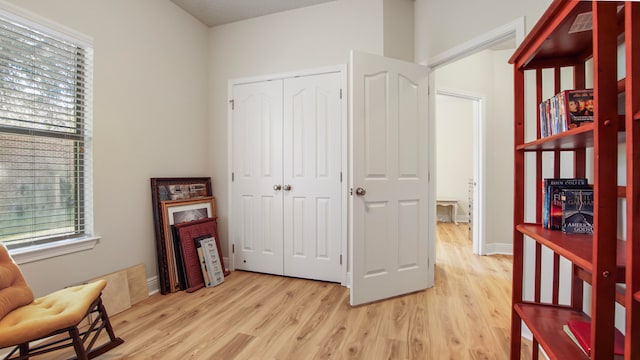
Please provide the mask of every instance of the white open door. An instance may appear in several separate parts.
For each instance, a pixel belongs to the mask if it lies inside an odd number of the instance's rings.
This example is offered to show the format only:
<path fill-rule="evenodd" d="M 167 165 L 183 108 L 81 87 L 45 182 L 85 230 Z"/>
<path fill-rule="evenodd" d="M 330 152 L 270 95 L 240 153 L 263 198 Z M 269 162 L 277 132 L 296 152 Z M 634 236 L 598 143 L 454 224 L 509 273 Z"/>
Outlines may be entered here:
<path fill-rule="evenodd" d="M 434 263 L 429 261 L 430 235 L 429 210 L 435 208 L 434 200 L 429 197 L 429 158 L 427 109 L 428 97 L 427 68 L 416 64 L 352 51 L 350 64 L 351 88 L 351 190 L 351 262 L 352 272 L 351 305 L 358 305 L 421 290 L 432 286 Z"/>

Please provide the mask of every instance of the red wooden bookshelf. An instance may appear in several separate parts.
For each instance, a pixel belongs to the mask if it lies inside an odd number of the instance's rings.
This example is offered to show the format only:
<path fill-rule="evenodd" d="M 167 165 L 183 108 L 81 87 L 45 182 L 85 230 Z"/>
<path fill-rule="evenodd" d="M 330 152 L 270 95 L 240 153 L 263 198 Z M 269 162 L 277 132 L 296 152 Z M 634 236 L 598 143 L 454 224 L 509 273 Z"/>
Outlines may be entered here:
<path fill-rule="evenodd" d="M 511 359 L 519 359 L 521 350 L 521 323 L 525 324 L 532 332 L 534 339 L 534 359 L 538 358 L 538 344 L 551 359 L 588 359 L 563 331 L 563 326 L 571 319 L 591 321 L 592 359 L 613 359 L 614 318 L 616 302 L 626 307 L 625 358 L 634 359 L 640 358 L 640 276 L 640 209 L 636 201 L 640 201 L 640 127 L 637 120 L 640 113 L 640 88 L 640 2 L 554 0 L 510 59 L 514 67 L 514 219 Z M 541 184 L 543 168 L 553 168 L 553 178 L 572 170 L 574 177 L 588 177 L 594 188 L 594 235 L 564 234 L 558 231 L 544 229 L 539 225 L 542 199 L 538 185 L 535 196 L 525 198 L 525 179 L 535 179 L 535 184 Z M 568 87 L 562 83 L 561 69 L 572 69 L 573 89 L 593 88 L 595 107 L 594 122 L 556 135 L 540 138 L 539 114 L 525 114 L 525 91 L 535 93 L 537 103 L 543 102 L 543 81 L 553 81 L 555 94 Z M 560 304 L 558 299 L 561 256 L 573 264 L 570 304 Z M 551 303 L 542 303 L 540 294 L 547 281 L 542 275 L 542 252 L 544 248 L 553 251 L 552 279 L 549 284 L 553 294 Z M 525 284 L 525 240 L 535 242 L 535 254 L 526 254 L 534 262 L 534 284 Z M 583 309 L 583 283 L 591 284 L 591 308 Z M 591 19 L 591 28 L 571 31 L 575 21 Z M 572 154 L 574 167 L 566 169 L 561 154 Z M 527 132 L 526 121 L 536 121 L 536 137 Z M 525 208 L 535 209 L 536 219 L 525 221 Z M 525 299 L 525 286 L 533 286 L 534 299 Z M 617 69 L 618 57 L 622 52 L 626 69 Z M 625 153 L 625 162 L 618 164 L 618 152 L 621 147 Z M 626 168 L 626 178 L 618 178 L 618 166 Z M 620 229 L 621 216 L 626 217 L 626 229 Z M 624 232 L 625 241 L 617 239 L 619 232 Z M 592 79 L 593 86 L 587 86 L 587 78 Z M 546 76 L 550 71 L 553 75 L 551 80 Z M 587 174 L 588 169 L 593 169 L 593 174 Z M 528 165 L 534 159 L 535 166 Z M 552 152 L 552 157 L 543 155 Z"/>

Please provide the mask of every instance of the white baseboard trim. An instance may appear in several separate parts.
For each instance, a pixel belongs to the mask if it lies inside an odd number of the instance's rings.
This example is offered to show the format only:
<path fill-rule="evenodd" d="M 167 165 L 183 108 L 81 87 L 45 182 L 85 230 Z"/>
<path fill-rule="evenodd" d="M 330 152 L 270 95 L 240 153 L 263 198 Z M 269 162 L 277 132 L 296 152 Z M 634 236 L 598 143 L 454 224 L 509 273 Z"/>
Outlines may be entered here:
<path fill-rule="evenodd" d="M 456 217 L 456 221 L 459 223 L 469 223 L 469 216 L 467 215 L 457 215 Z"/>
<path fill-rule="evenodd" d="M 147 278 L 147 287 L 149 296 L 153 295 L 160 292 L 159 281 L 158 275 L 153 277 Z M 229 260 L 227 257 L 223 257 L 223 262 L 224 260 L 225 264 L 229 264 Z"/>
<path fill-rule="evenodd" d="M 513 255 L 513 248 L 512 244 L 485 244 L 485 254 L 488 255 L 504 254 L 505 255 Z"/>

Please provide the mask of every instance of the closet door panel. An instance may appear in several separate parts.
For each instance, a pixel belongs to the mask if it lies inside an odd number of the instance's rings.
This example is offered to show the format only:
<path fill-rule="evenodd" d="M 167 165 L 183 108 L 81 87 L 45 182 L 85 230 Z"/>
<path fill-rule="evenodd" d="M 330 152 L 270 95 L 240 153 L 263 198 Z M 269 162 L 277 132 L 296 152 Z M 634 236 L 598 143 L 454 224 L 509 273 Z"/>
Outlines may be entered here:
<path fill-rule="evenodd" d="M 233 179 L 232 186 L 232 211 L 230 235 L 235 246 L 235 268 L 238 269 L 283 275 L 282 246 L 283 211 L 282 192 L 276 188 L 282 184 L 282 81 L 266 81 L 264 82 L 235 85 L 233 89 L 234 104 L 232 126 L 233 145 L 232 154 Z"/>
<path fill-rule="evenodd" d="M 284 184 L 288 186 L 283 193 L 284 199 L 284 275 L 330 281 L 341 281 L 340 253 L 342 220 L 341 191 L 341 124 L 340 73 L 323 74 L 293 78 L 284 80 L 284 111 L 283 164 Z"/>

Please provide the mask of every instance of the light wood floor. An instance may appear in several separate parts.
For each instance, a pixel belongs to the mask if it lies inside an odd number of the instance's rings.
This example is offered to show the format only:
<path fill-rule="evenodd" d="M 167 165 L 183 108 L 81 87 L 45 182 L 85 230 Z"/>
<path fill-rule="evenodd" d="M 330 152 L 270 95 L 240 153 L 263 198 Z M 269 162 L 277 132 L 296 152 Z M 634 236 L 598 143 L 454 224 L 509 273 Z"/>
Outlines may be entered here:
<path fill-rule="evenodd" d="M 218 287 L 199 290 L 191 294 L 183 292 L 163 296 L 155 295 L 124 312 L 111 317 L 116 334 L 125 340 L 125 344 L 98 358 L 105 359 L 388 359 L 508 359 L 509 347 L 511 256 L 473 256 L 465 224 L 439 223 L 437 227 L 436 287 L 424 291 L 369 305 L 354 308 L 349 305 L 349 290 L 336 284 L 235 271 Z M 47 356 L 39 359 L 56 359 L 65 357 Z"/>

